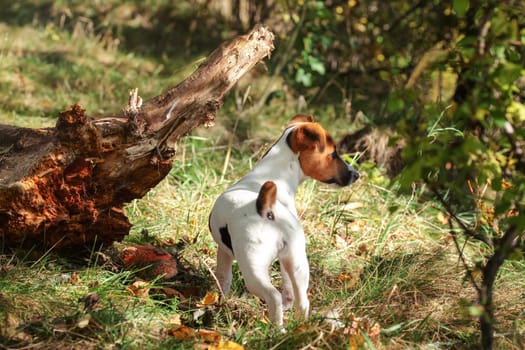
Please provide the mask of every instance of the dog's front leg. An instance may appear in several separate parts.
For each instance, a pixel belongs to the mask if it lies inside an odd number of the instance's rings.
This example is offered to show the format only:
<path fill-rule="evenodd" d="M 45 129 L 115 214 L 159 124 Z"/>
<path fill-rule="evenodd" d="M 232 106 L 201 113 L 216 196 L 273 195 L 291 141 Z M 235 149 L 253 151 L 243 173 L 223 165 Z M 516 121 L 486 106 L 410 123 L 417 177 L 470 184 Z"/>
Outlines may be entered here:
<path fill-rule="evenodd" d="M 219 246 L 217 252 L 217 263 L 216 276 L 220 285 L 221 290 L 224 295 L 229 295 L 232 281 L 232 266 L 234 258 L 230 252 Z"/>

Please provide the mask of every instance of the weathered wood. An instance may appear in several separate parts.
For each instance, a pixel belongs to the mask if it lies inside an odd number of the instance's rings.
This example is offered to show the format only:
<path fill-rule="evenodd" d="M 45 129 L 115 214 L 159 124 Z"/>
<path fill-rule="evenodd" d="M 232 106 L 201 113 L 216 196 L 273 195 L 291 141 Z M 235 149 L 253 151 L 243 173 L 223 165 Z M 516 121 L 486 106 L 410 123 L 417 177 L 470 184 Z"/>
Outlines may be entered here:
<path fill-rule="evenodd" d="M 193 74 L 172 89 L 143 103 L 136 90 L 132 90 L 129 102 L 124 111 L 116 115 L 94 119 L 88 117 L 81 106 L 75 105 L 60 114 L 55 128 L 31 129 L 0 125 L 0 243 L 4 246 L 23 246 L 42 245 L 60 248 L 106 244 L 120 240 L 128 234 L 131 226 L 123 210 L 125 204 L 136 198 L 140 198 L 165 177 L 171 168 L 177 142 L 197 126 L 212 124 L 224 96 L 243 75 L 273 50 L 273 35 L 266 27 L 258 26 L 249 33 L 219 46 Z"/>

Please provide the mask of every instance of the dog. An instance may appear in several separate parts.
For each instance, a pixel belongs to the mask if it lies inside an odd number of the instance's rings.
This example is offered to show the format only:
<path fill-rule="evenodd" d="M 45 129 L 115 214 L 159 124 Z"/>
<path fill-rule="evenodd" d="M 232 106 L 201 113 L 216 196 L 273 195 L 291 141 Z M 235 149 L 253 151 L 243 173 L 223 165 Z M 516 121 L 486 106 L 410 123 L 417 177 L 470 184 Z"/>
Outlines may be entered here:
<path fill-rule="evenodd" d="M 309 311 L 309 303 L 307 292 L 309 281 L 309 264 L 307 259 L 304 233 L 299 221 L 294 201 L 298 186 L 308 178 L 341 187 L 350 185 L 359 178 L 359 173 L 339 157 L 334 141 L 321 125 L 314 122 L 312 116 L 296 115 L 288 124 L 282 135 L 258 162 L 250 172 L 220 195 L 214 205 L 209 218 L 209 227 L 212 235 L 218 246 L 216 276 L 224 296 L 229 294 L 232 281 L 232 264 L 236 259 L 248 290 L 265 301 L 268 306 L 270 321 L 283 328 L 283 310 L 288 310 L 296 300 L 296 318 L 307 319 Z M 270 266 L 278 257 L 282 281 L 282 294 L 272 285 L 269 270 Z"/>

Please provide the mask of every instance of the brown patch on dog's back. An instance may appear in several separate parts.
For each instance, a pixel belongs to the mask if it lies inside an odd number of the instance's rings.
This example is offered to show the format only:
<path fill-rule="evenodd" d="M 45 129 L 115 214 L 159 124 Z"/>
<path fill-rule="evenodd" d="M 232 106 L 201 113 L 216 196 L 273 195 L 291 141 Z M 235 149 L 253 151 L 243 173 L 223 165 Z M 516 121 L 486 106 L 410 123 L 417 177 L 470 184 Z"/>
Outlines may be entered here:
<path fill-rule="evenodd" d="M 257 212 L 261 217 L 265 218 L 265 217 L 272 221 L 275 220 L 275 216 L 273 212 L 273 207 L 276 201 L 277 189 L 275 183 L 271 181 L 266 181 L 262 186 L 259 192 L 256 202 L 256 206 Z"/>

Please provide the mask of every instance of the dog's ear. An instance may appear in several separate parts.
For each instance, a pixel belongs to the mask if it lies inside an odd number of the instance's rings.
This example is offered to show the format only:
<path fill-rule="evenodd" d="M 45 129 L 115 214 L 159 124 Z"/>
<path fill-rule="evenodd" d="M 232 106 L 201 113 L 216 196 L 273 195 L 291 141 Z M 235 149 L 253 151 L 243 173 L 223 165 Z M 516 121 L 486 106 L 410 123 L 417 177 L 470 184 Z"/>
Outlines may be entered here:
<path fill-rule="evenodd" d="M 287 143 L 294 153 L 297 153 L 311 148 L 318 147 L 321 152 L 322 152 L 325 146 L 325 141 L 324 134 L 321 127 L 316 122 L 311 124 L 305 124 L 299 125 L 288 135 L 287 139 Z"/>
<path fill-rule="evenodd" d="M 309 122 L 313 122 L 314 120 L 313 116 L 310 115 L 308 116 L 300 114 L 297 114 L 291 119 L 287 126 L 293 125 L 293 124 Z"/>

